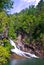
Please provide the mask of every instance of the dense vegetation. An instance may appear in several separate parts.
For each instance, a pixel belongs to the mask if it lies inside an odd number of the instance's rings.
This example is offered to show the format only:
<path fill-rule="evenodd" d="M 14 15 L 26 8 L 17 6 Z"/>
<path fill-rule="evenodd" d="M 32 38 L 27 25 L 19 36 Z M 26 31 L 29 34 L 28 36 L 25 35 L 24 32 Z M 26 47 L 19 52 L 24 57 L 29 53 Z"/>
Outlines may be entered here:
<path fill-rule="evenodd" d="M 39 42 L 39 45 L 41 43 L 42 45 L 44 45 L 44 1 L 43 0 L 40 0 L 40 2 L 38 3 L 38 5 L 35 7 L 32 5 L 32 6 L 29 6 L 29 8 L 27 8 L 21 11 L 20 13 L 11 14 L 7 15 L 4 10 L 7 8 L 11 8 L 12 4 L 11 2 L 8 2 L 9 0 L 6 1 L 6 0 L 3 0 L 3 4 L 2 4 L 2 0 L 0 0 L 0 2 L 1 4 L 0 4 L 0 9 L 2 10 L 0 11 L 0 44 L 1 46 L 0 46 L 0 63 L 5 63 L 6 60 L 9 58 L 10 52 L 9 52 L 11 47 L 10 46 L 8 39 L 5 39 L 9 37 L 9 38 L 13 38 L 15 41 L 18 34 L 20 34 L 24 36 L 24 42 L 26 42 L 26 43 L 33 43 L 33 42 L 36 43 L 38 41 Z M 2 46 L 2 42 L 4 45 Z M 7 32 L 7 35 L 5 34 Z M 8 5 L 6 6 L 6 4 Z M 7 2 L 7 3 L 6 2 Z M 8 4 L 9 4 L 9 5 Z M 11 5 L 11 6 L 10 6 Z M 10 6 L 10 7 L 9 6 Z M 3 51 L 3 52 L 2 52 Z M 4 61 L 3 61 L 4 60 Z"/>
<path fill-rule="evenodd" d="M 16 33 L 19 34 L 19 33 L 22 34 L 26 35 L 27 39 L 26 37 L 26 42 L 31 43 L 32 43 L 33 40 L 37 40 L 42 42 L 43 43 L 44 43 L 43 38 L 44 40 L 44 4 L 43 0 L 41 0 L 36 7 L 36 8 L 32 5 L 33 6 L 28 6 L 30 7 L 23 10 L 19 13 L 18 13 L 11 15 L 10 14 L 10 18 L 11 22 L 9 22 L 10 26 L 9 24 L 9 33 L 13 33 L 11 34 L 9 34 L 9 36 L 15 38 L 16 37 Z"/>
<path fill-rule="evenodd" d="M 9 18 L 6 13 L 8 9 L 9 10 L 11 7 L 12 9 L 13 1 L 11 0 L 0 0 L 0 65 L 5 64 L 8 60 L 10 57 L 10 51 L 9 51 L 11 47 L 8 40 L 5 38 L 4 37 L 7 25 L 8 25 Z M 3 35 L 3 33 L 4 33 L 4 34 Z"/>

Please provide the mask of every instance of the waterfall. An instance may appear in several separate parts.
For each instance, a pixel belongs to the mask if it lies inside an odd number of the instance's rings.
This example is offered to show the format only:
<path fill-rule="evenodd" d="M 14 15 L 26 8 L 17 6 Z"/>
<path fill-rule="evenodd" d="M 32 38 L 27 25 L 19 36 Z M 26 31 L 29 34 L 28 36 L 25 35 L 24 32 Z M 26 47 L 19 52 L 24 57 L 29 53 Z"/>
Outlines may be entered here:
<path fill-rule="evenodd" d="M 16 49 L 16 46 L 14 42 L 10 39 L 9 40 L 11 45 L 15 47 Z"/>
<path fill-rule="evenodd" d="M 15 49 L 12 49 L 10 50 L 20 56 L 23 56 L 27 58 L 33 57 L 36 58 L 40 58 L 38 57 L 34 54 L 33 54 L 26 52 L 22 51 L 19 49 L 17 47 L 14 42 L 10 39 L 9 40 L 11 45 L 14 46 Z"/>

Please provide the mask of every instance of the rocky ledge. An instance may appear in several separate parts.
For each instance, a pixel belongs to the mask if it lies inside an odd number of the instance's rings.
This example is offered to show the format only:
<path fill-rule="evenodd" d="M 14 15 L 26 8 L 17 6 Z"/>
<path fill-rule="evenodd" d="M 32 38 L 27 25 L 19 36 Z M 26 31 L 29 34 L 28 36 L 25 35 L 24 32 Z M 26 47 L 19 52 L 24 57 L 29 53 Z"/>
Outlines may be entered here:
<path fill-rule="evenodd" d="M 16 41 L 18 49 L 19 47 L 20 49 L 21 50 L 29 53 L 33 53 L 37 56 L 41 58 L 44 58 L 44 46 L 37 44 L 39 43 L 35 44 L 26 44 L 23 42 L 18 42 Z"/>

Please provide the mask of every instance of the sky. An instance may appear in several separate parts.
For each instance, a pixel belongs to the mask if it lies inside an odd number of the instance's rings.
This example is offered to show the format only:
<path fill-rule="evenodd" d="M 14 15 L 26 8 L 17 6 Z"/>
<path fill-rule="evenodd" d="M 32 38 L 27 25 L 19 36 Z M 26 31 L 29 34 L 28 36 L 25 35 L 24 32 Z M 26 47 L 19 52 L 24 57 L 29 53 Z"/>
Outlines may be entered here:
<path fill-rule="evenodd" d="M 22 10 L 28 7 L 30 6 L 28 5 L 35 5 L 36 6 L 40 0 L 12 0 L 14 1 L 13 6 L 12 10 L 11 8 L 10 10 L 10 14 L 16 13 L 17 12 L 18 13 Z"/>

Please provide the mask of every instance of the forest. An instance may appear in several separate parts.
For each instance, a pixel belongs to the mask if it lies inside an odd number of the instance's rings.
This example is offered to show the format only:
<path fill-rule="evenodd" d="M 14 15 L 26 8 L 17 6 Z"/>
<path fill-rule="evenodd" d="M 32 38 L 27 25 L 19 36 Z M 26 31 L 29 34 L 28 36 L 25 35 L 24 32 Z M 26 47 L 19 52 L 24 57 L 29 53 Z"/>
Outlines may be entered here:
<path fill-rule="evenodd" d="M 22 41 L 27 44 L 29 45 L 30 44 L 36 44 L 37 45 L 38 43 L 38 48 L 40 45 L 40 49 L 42 49 L 44 53 L 44 1 L 42 0 L 40 0 L 40 1 L 36 7 L 33 5 L 29 6 L 29 7 L 22 10 L 21 12 L 12 14 L 8 14 L 7 9 L 11 9 L 13 4 L 13 1 L 9 0 L 0 0 L 0 64 L 3 64 L 9 61 L 7 60 L 10 59 L 11 53 L 10 49 L 13 47 L 11 46 L 9 40 L 8 39 L 10 38 L 14 40 L 15 42 L 16 40 L 18 36 L 18 35 L 22 35 L 23 40 Z"/>

